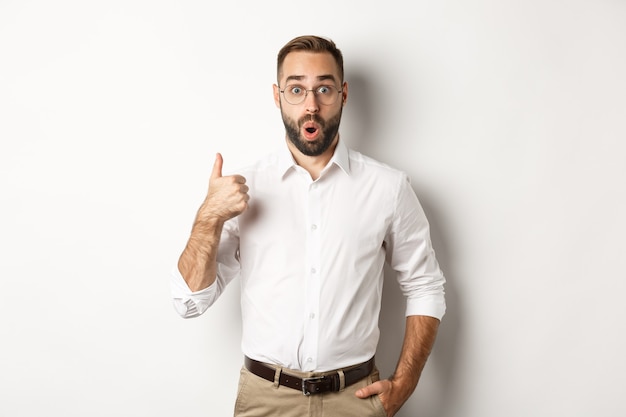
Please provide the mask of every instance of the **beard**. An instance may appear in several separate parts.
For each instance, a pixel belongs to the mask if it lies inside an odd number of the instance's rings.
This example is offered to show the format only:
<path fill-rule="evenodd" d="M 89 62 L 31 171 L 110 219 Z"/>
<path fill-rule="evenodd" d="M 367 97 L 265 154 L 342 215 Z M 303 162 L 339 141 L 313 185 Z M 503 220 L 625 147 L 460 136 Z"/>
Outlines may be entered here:
<path fill-rule="evenodd" d="M 338 133 L 342 112 L 340 109 L 339 113 L 328 120 L 324 120 L 316 114 L 308 115 L 301 118 L 297 121 L 289 118 L 282 112 L 282 117 L 286 132 L 287 137 L 298 150 L 305 155 L 310 156 L 318 156 L 324 153 L 330 147 Z M 317 139 L 313 141 L 309 141 L 302 137 L 300 132 L 303 124 L 308 121 L 313 121 L 320 126 L 320 133 Z"/>

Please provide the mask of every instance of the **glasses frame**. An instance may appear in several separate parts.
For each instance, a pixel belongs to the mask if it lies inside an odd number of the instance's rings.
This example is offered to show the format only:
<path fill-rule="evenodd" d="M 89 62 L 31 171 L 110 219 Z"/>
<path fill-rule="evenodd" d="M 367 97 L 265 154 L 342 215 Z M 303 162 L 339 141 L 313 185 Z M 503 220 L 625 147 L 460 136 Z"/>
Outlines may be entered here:
<path fill-rule="evenodd" d="M 320 85 L 313 89 L 307 89 L 297 84 L 287 84 L 284 89 L 280 90 L 279 86 L 279 92 L 283 94 L 287 103 L 291 105 L 297 105 L 301 104 L 305 102 L 309 92 L 313 93 L 316 99 L 318 99 L 318 95 L 317 90 L 323 87 L 329 87 L 333 88 L 338 91 L 336 97 L 343 93 L 343 88 L 339 88 L 333 85 L 326 84 Z M 285 92 L 289 86 L 297 86 L 302 87 L 304 91 L 304 95 L 301 101 L 297 103 L 293 103 L 288 100 L 285 95 Z M 337 97 L 332 103 L 328 104 L 322 103 L 320 100 L 320 104 L 328 106 L 334 105 L 337 101 Z"/>

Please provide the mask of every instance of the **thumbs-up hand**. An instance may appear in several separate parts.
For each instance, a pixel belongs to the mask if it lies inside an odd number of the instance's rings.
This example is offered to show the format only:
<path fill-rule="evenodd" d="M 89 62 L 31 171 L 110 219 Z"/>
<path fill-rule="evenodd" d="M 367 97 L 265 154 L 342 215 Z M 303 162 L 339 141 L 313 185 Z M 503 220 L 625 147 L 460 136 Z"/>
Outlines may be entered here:
<path fill-rule="evenodd" d="M 222 176 L 223 157 L 219 152 L 216 156 L 209 183 L 209 190 L 206 198 L 198 213 L 198 221 L 213 219 L 223 222 L 240 214 L 248 207 L 249 196 L 245 178 L 240 175 Z"/>

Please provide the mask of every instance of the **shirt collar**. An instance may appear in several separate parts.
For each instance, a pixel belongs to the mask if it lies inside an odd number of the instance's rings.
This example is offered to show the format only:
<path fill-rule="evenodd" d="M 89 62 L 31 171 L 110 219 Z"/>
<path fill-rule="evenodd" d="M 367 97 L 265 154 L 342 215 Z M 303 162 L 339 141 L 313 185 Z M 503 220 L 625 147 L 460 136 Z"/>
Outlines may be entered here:
<path fill-rule="evenodd" d="M 339 139 L 334 153 L 327 166 L 322 172 L 326 171 L 331 165 L 335 164 L 348 175 L 350 174 L 349 153 L 348 149 L 342 140 Z M 287 146 L 283 146 L 278 154 L 278 171 L 282 178 L 284 177 L 288 171 L 296 166 L 297 164 Z"/>
<path fill-rule="evenodd" d="M 348 175 L 350 174 L 349 154 L 348 149 L 344 142 L 339 139 L 333 156 L 329 162 L 329 165 L 333 163 L 337 165 L 340 168 Z"/>

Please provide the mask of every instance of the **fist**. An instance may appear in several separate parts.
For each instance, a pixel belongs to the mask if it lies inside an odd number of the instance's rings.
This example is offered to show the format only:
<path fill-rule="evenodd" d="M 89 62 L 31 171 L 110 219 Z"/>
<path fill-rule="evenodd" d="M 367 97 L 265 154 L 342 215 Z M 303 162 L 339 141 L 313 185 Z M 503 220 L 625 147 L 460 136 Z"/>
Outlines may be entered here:
<path fill-rule="evenodd" d="M 240 175 L 222 176 L 222 170 L 223 160 L 222 155 L 218 153 L 216 156 L 210 180 L 208 193 L 199 215 L 204 218 L 211 217 L 224 222 L 244 212 L 248 206 L 249 197 L 248 192 L 249 188 L 246 184 L 246 179 Z"/>

